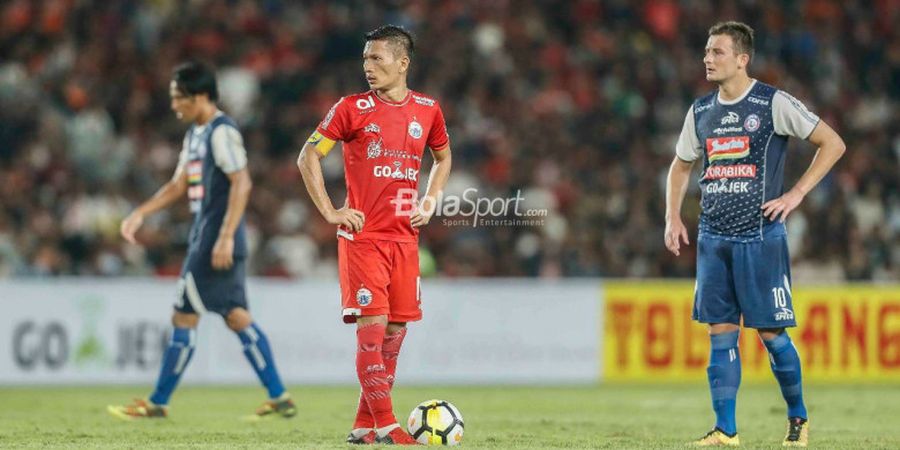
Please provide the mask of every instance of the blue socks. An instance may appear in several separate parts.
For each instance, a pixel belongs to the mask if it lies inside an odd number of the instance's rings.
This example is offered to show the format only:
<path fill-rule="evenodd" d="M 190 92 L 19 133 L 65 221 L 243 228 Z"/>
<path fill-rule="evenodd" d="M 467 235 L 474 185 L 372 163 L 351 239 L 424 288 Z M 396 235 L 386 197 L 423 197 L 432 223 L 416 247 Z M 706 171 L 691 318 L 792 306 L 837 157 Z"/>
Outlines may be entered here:
<path fill-rule="evenodd" d="M 285 390 L 277 371 L 274 363 L 274 359 L 267 339 L 265 335 L 254 322 L 250 326 L 241 331 L 236 333 L 240 339 L 243 345 L 244 353 L 262 383 L 268 391 L 269 399 L 276 399 L 280 397 L 284 394 Z"/>
<path fill-rule="evenodd" d="M 787 404 L 787 414 L 789 418 L 794 417 L 808 418 L 802 395 L 801 365 L 798 353 L 786 330 L 770 341 L 762 340 L 770 355 L 771 368 L 780 386 L 784 398 Z"/>
<path fill-rule="evenodd" d="M 716 415 L 716 427 L 720 429 L 729 435 L 733 435 L 737 432 L 735 415 L 736 405 L 736 396 L 741 379 L 741 367 L 738 346 L 739 331 L 710 336 L 711 342 L 711 349 L 710 362 L 707 370 L 713 408 Z"/>
<path fill-rule="evenodd" d="M 148 400 L 154 404 L 164 406 L 168 404 L 169 400 L 192 356 L 196 345 L 196 330 L 188 328 L 174 328 L 169 344 L 164 354 L 161 368 L 155 389 Z"/>
<path fill-rule="evenodd" d="M 176 328 L 173 331 L 169 344 L 163 355 L 162 365 L 155 389 L 148 400 L 154 404 L 164 406 L 168 404 L 170 398 L 193 355 L 196 343 L 196 330 L 188 328 Z M 275 367 L 271 350 L 266 336 L 255 323 L 237 334 L 243 345 L 244 354 L 268 391 L 269 397 L 275 399 L 284 394 L 285 390 Z"/>

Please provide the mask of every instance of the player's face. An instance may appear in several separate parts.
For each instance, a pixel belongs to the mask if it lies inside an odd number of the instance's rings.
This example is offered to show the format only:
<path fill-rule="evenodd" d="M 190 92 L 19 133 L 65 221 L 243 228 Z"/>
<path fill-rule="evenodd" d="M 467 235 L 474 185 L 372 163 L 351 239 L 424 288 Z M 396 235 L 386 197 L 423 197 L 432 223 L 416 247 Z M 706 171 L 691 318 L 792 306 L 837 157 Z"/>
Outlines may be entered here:
<path fill-rule="evenodd" d="M 721 34 L 710 36 L 705 49 L 705 54 L 703 61 L 706 71 L 706 79 L 709 81 L 720 83 L 732 78 L 741 69 L 745 68 L 749 55 L 743 54 L 739 55 L 735 52 L 732 38 L 727 35 Z"/>
<path fill-rule="evenodd" d="M 178 119 L 185 123 L 191 123 L 196 119 L 199 109 L 195 97 L 185 95 L 182 91 L 178 89 L 175 81 L 171 81 L 169 90 L 171 101 L 171 108 Z"/>
<path fill-rule="evenodd" d="M 363 56 L 364 62 L 363 66 L 366 79 L 371 89 L 378 90 L 386 90 L 397 85 L 405 74 L 408 66 L 409 58 L 405 56 L 397 57 L 388 41 L 380 40 L 375 41 L 368 41 L 365 46 Z"/>

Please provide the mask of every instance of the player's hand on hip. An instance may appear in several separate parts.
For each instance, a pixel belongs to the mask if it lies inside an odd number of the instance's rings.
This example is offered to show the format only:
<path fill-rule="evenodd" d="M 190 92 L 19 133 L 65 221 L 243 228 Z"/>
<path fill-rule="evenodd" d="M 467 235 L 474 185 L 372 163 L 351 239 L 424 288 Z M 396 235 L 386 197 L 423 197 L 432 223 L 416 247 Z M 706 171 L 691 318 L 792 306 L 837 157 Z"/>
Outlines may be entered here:
<path fill-rule="evenodd" d="M 792 189 L 780 197 L 769 201 L 762 205 L 763 215 L 773 221 L 777 219 L 781 222 L 785 221 L 787 217 L 793 210 L 797 208 L 804 198 L 804 195 L 794 189 Z"/>
<path fill-rule="evenodd" d="M 329 224 L 342 226 L 354 232 L 360 232 L 364 226 L 365 218 L 364 214 L 362 212 L 345 206 L 338 210 L 337 210 L 325 217 L 326 220 Z"/>
<path fill-rule="evenodd" d="M 217 270 L 225 270 L 230 269 L 233 265 L 233 261 L 234 241 L 233 237 L 229 237 L 219 236 L 212 250 L 212 267 Z"/>
<path fill-rule="evenodd" d="M 687 230 L 683 223 L 680 219 L 674 219 L 666 222 L 665 232 L 664 235 L 665 245 L 668 250 L 677 256 L 680 256 L 680 247 L 682 240 L 685 245 L 689 245 L 689 240 Z"/>
<path fill-rule="evenodd" d="M 132 244 L 138 244 L 135 238 L 135 234 L 142 225 L 144 218 L 143 214 L 136 211 L 134 211 L 123 220 L 120 226 L 120 233 L 122 237 Z"/>
<path fill-rule="evenodd" d="M 425 197 L 421 203 L 417 206 L 410 216 L 410 222 L 413 227 L 420 227 L 428 224 L 435 211 L 436 205 L 436 200 L 432 197 Z"/>

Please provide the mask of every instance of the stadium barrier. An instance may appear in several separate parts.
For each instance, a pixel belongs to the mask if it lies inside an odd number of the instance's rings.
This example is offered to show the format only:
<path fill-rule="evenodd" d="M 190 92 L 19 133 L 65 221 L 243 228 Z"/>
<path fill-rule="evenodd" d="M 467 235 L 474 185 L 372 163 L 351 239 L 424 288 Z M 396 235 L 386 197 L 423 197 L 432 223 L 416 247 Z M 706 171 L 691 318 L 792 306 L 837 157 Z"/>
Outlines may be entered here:
<path fill-rule="evenodd" d="M 600 288 L 599 281 L 473 280 L 450 281 L 425 280 L 422 284 L 424 320 L 412 326 L 399 362 L 399 376 L 403 383 L 506 383 L 593 383 L 599 378 Z M 170 330 L 169 322 L 176 284 L 174 280 L 134 279 L 74 279 L 1 280 L 0 288 L 0 384 L 152 383 Z M 287 383 L 356 384 L 354 328 L 340 322 L 338 282 L 291 282 L 253 278 L 248 285 L 251 312 L 271 341 L 278 367 Z M 198 330 L 198 348 L 185 377 L 185 383 L 256 383 L 255 376 L 246 363 L 237 337 L 217 318 L 202 320 Z"/>
<path fill-rule="evenodd" d="M 423 322 L 413 325 L 400 360 L 400 376 L 405 384 L 448 383 L 556 384 L 560 383 L 704 381 L 709 346 L 705 327 L 690 321 L 693 283 L 583 280 L 466 279 L 423 282 Z M 170 304 L 174 301 L 175 281 L 153 279 L 72 279 L 0 281 L 0 384 L 152 383 L 169 333 Z M 793 296 L 799 327 L 790 332 L 803 360 L 804 380 L 816 382 L 900 382 L 900 286 L 849 285 L 845 286 L 796 288 Z M 279 369 L 288 383 L 354 384 L 354 332 L 340 321 L 336 281 L 295 282 L 253 278 L 248 287 L 252 313 L 271 340 Z M 245 362 L 237 339 L 218 318 L 200 321 L 197 350 L 185 382 L 214 383 L 255 383 L 254 375 Z M 771 380 L 766 352 L 753 331 L 740 336 L 744 381 Z"/>
<path fill-rule="evenodd" d="M 804 380 L 814 382 L 900 381 L 900 286 L 845 285 L 824 287 L 794 287 L 793 304 L 798 327 L 789 331 L 801 357 Z M 705 380 L 709 344 L 705 326 L 691 321 L 694 284 L 690 282 L 652 282 L 636 283 L 606 282 L 605 287 L 604 317 L 608 318 L 604 325 L 602 337 L 604 380 L 653 382 L 679 380 L 695 381 Z M 741 332 L 740 345 L 743 381 L 772 380 L 767 353 L 757 334 L 751 330 Z"/>

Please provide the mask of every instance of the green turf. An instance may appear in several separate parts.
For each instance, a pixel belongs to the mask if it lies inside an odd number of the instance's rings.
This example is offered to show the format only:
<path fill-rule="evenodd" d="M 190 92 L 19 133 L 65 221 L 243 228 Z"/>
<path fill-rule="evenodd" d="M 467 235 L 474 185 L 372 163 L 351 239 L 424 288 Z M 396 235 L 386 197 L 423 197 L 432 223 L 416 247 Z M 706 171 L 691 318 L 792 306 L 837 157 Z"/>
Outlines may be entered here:
<path fill-rule="evenodd" d="M 175 394 L 169 420 L 125 422 L 107 415 L 105 408 L 108 403 L 121 403 L 146 392 L 146 388 L 99 387 L 45 388 L 0 388 L 0 448 L 20 447 L 117 448 L 351 448 L 342 443 L 351 423 L 358 391 L 350 387 L 294 387 L 292 391 L 300 406 L 297 418 L 248 423 L 239 420 L 261 402 L 262 389 L 249 387 L 184 387 Z M 464 448 L 681 448 L 685 442 L 704 433 L 712 422 L 706 386 L 604 386 L 598 387 L 560 388 L 462 387 L 438 388 L 398 387 L 395 392 L 395 408 L 403 421 L 408 411 L 419 402 L 431 398 L 449 399 L 461 409 L 466 421 Z M 811 386 L 806 391 L 812 422 L 812 448 L 900 448 L 900 389 L 896 386 L 869 386 L 859 387 Z M 774 385 L 741 387 L 737 416 L 744 448 L 779 448 L 785 425 L 783 404 Z"/>

